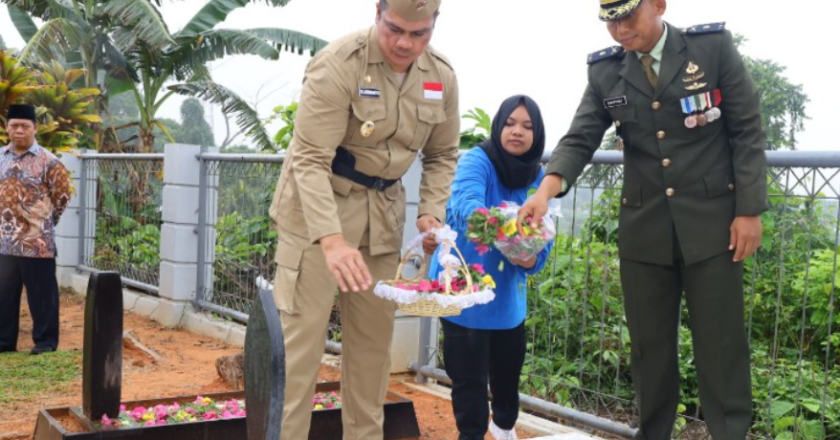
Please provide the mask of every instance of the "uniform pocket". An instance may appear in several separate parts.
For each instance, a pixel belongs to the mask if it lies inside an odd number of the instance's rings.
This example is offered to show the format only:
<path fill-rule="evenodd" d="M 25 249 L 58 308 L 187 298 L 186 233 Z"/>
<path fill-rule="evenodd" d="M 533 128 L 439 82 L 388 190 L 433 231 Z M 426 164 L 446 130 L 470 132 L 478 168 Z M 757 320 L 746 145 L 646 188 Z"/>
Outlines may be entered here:
<path fill-rule="evenodd" d="M 416 151 L 422 149 L 425 145 L 435 125 L 442 123 L 446 120 L 446 114 L 442 105 L 431 105 L 419 104 L 417 111 L 417 125 L 414 138 L 409 148 Z"/>
<path fill-rule="evenodd" d="M 302 258 L 302 250 L 287 245 L 281 244 L 275 256 L 275 260 L 277 267 L 274 283 L 274 288 L 273 293 L 275 301 L 279 310 L 289 314 L 294 314 L 294 299 L 296 292 L 296 286 L 300 273 L 300 265 Z"/>
<path fill-rule="evenodd" d="M 622 189 L 622 197 L 621 202 L 622 206 L 626 207 L 630 207 L 637 208 L 642 206 L 642 193 L 640 184 L 631 184 L 625 183 Z"/>
<path fill-rule="evenodd" d="M 730 192 L 734 191 L 735 187 L 732 176 L 729 170 L 719 170 L 708 173 L 702 177 L 705 185 L 708 198 L 713 198 L 721 196 Z"/>
<path fill-rule="evenodd" d="M 406 204 L 404 190 L 401 183 L 396 183 L 384 191 L 385 196 L 388 202 L 388 214 L 390 226 L 391 226 L 393 231 L 397 232 L 401 231 L 406 221 Z"/>
<path fill-rule="evenodd" d="M 355 101 L 351 102 L 352 114 L 348 123 L 348 132 L 346 137 L 355 145 L 370 147 L 375 147 L 382 138 L 384 124 L 387 114 L 385 103 L 379 99 L 367 99 L 365 100 Z M 367 122 L 373 123 L 372 132 L 367 136 L 362 135 L 362 125 Z"/>

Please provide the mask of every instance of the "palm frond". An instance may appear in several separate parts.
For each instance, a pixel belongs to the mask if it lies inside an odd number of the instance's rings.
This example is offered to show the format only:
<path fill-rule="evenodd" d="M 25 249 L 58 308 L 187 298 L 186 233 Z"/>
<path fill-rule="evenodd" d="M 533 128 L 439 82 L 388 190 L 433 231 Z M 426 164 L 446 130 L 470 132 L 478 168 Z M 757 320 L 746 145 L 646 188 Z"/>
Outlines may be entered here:
<path fill-rule="evenodd" d="M 18 32 L 24 41 L 28 42 L 34 36 L 38 29 L 34 22 L 26 11 L 10 4 L 11 5 L 7 5 L 8 11 L 11 19 Z"/>
<path fill-rule="evenodd" d="M 243 54 L 256 55 L 264 59 L 275 60 L 279 57 L 279 53 L 274 46 L 263 39 L 246 31 L 227 29 L 219 29 L 201 33 L 193 44 L 185 44 L 170 56 L 176 64 L 183 65 L 204 64 L 230 55 Z"/>
<path fill-rule="evenodd" d="M 31 38 L 21 53 L 20 60 L 24 62 L 47 61 L 54 59 L 57 55 L 56 49 L 61 49 L 66 52 L 71 51 L 81 46 L 84 42 L 85 38 L 84 31 L 74 22 L 68 19 L 62 18 L 57 18 L 46 22 Z"/>
<path fill-rule="evenodd" d="M 302 54 L 307 51 L 312 55 L 327 45 L 327 41 L 305 33 L 291 30 L 276 28 L 256 28 L 245 31 L 266 40 L 270 41 L 278 45 L 278 51 L 282 48 Z"/>
<path fill-rule="evenodd" d="M 112 77 L 119 79 L 129 78 L 133 81 L 138 81 L 138 77 L 136 71 L 126 58 L 125 54 L 107 39 L 103 40 L 101 46 L 107 62 L 106 69 Z"/>
<path fill-rule="evenodd" d="M 110 0 L 104 7 L 103 12 L 117 18 L 125 28 L 131 29 L 137 39 L 159 49 L 174 42 L 172 37 L 158 9 L 148 0 Z"/>
<path fill-rule="evenodd" d="M 181 95 L 194 97 L 222 105 L 222 113 L 236 115 L 236 121 L 239 126 L 247 135 L 252 137 L 259 148 L 265 150 L 271 150 L 273 145 L 257 112 L 246 102 L 232 91 L 208 79 L 170 86 L 169 89 Z"/>
<path fill-rule="evenodd" d="M 40 19 L 46 21 L 57 18 L 67 18 L 74 15 L 72 7 L 66 6 L 55 0 L 3 0 L 1 1 L 9 6 L 17 8 L 28 13 L 32 16 Z"/>
<path fill-rule="evenodd" d="M 229 13 L 248 4 L 249 0 L 211 0 L 197 13 L 196 13 L 184 28 L 175 34 L 175 37 L 179 39 L 183 38 L 190 39 L 196 37 L 201 33 L 208 30 L 212 30 L 218 23 L 225 21 Z"/>

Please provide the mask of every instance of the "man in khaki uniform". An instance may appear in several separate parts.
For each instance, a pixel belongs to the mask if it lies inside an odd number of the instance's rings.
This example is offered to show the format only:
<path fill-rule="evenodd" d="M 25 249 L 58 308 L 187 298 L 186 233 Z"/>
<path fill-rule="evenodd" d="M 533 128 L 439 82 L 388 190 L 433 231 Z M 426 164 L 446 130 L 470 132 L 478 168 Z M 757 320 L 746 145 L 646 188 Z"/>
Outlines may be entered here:
<path fill-rule="evenodd" d="M 446 59 L 429 47 L 441 0 L 379 0 L 374 26 L 334 41 L 319 52 L 307 66 L 294 135 L 269 211 L 279 233 L 274 293 L 283 326 L 286 355 L 286 389 L 281 440 L 304 440 L 308 438 L 314 390 L 336 288 L 340 288 L 343 352 L 342 366 L 343 434 L 344 440 L 382 440 L 383 407 L 390 367 L 390 351 L 395 309 L 394 303 L 378 298 L 372 292 L 373 282 L 395 276 L 405 221 L 405 192 L 400 180 L 420 153 L 423 166 L 417 226 L 422 233 L 441 224 L 455 170 L 459 140 L 458 92 L 455 74 Z"/>

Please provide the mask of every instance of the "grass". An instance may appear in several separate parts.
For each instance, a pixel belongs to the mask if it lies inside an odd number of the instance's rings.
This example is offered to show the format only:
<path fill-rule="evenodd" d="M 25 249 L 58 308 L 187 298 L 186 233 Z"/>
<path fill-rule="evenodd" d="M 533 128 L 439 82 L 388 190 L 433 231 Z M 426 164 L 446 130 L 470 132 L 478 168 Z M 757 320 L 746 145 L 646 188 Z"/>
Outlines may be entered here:
<path fill-rule="evenodd" d="M 60 351 L 33 356 L 26 352 L 0 354 L 0 404 L 25 401 L 32 397 L 45 393 L 62 392 L 72 387 L 75 381 L 80 380 L 82 367 L 82 353 L 78 351 Z"/>

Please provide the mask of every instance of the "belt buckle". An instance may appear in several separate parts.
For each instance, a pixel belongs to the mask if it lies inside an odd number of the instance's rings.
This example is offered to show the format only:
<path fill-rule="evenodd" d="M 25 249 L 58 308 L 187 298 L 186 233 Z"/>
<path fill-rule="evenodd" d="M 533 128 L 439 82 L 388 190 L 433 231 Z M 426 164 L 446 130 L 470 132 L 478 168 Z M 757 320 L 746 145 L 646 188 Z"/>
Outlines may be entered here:
<path fill-rule="evenodd" d="M 376 177 L 373 183 L 372 188 L 378 191 L 383 192 L 386 188 L 386 181 L 380 177 Z"/>

